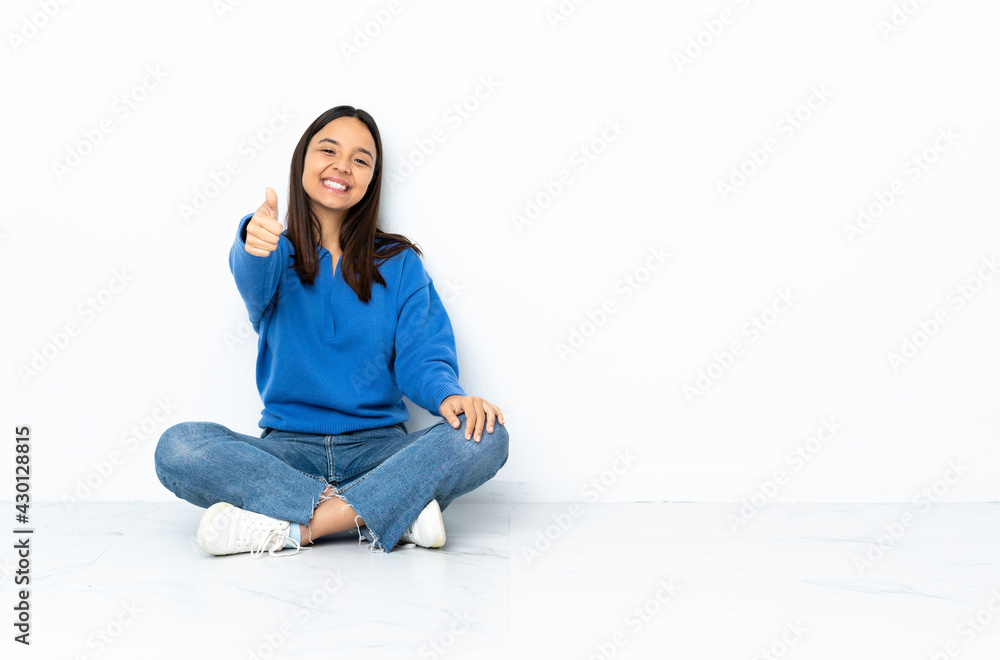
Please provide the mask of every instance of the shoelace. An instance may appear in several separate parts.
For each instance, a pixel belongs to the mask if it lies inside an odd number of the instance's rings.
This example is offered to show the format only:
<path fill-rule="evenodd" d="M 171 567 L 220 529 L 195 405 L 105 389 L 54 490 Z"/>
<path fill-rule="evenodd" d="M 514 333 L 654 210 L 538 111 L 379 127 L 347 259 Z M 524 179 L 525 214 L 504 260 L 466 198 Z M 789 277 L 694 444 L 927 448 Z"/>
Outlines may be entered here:
<path fill-rule="evenodd" d="M 241 522 L 238 537 L 246 538 L 251 537 L 249 552 L 252 557 L 260 557 L 266 549 L 271 556 L 284 556 L 293 555 L 306 548 L 303 547 L 286 533 L 272 527 L 265 528 L 257 524 L 250 523 L 245 517 Z M 295 544 L 295 551 L 290 553 L 279 553 L 284 548 L 285 544 L 290 541 Z M 276 548 L 270 547 L 276 539 L 281 541 Z M 266 528 L 267 533 L 262 533 Z"/>
<path fill-rule="evenodd" d="M 271 529 L 267 534 L 261 535 L 251 543 L 250 550 L 251 557 L 260 557 L 266 549 L 271 556 L 290 556 L 296 554 L 301 550 L 308 549 L 302 546 L 288 535 L 283 533 L 276 529 Z M 280 552 L 289 541 L 295 544 L 295 552 L 287 553 Z M 276 536 L 282 542 L 277 548 L 269 547 Z"/>

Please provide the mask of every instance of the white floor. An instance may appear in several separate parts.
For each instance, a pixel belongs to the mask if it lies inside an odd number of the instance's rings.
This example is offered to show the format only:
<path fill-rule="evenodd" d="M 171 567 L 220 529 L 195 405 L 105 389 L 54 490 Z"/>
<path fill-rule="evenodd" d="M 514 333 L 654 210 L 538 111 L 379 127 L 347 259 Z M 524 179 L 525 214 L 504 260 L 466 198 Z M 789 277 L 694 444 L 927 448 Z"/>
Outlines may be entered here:
<path fill-rule="evenodd" d="M 209 556 L 196 547 L 193 535 L 202 509 L 180 501 L 169 503 L 83 503 L 69 513 L 61 503 L 33 503 L 31 651 L 2 657 L 63 658 L 209 658 L 241 660 L 279 658 L 661 658 L 819 658 L 944 660 L 1000 657 L 1000 504 L 935 505 L 927 511 L 904 505 L 767 505 L 734 534 L 726 517 L 739 511 L 734 505 L 681 503 L 589 504 L 492 504 L 456 502 L 444 513 L 449 542 L 439 550 L 400 546 L 390 555 L 371 553 L 353 532 L 328 539 L 291 557 Z M 2 608 L 12 620 L 12 543 L 4 542 Z M 20 650 L 7 622 L 3 648 Z M 901 537 L 891 546 L 889 529 Z"/>

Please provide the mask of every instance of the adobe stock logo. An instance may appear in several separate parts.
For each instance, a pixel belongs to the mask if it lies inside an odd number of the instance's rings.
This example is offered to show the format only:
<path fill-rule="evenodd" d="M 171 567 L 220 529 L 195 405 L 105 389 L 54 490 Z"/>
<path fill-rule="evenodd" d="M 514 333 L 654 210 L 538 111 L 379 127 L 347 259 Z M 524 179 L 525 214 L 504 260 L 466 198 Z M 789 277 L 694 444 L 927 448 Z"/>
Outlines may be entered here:
<path fill-rule="evenodd" d="M 563 167 L 552 179 L 543 179 L 540 189 L 524 197 L 525 203 L 522 211 L 512 213 L 510 217 L 513 225 L 519 234 L 540 218 L 543 212 L 547 209 L 569 189 L 579 175 L 584 172 L 608 150 L 609 145 L 618 140 L 628 126 L 617 116 L 605 120 L 603 127 L 588 140 L 581 143 L 569 158 L 569 164 L 573 167 Z"/>
<path fill-rule="evenodd" d="M 68 4 L 69 0 L 41 0 L 38 4 L 40 10 L 22 18 L 19 32 L 8 32 L 8 40 L 15 54 L 32 39 L 37 36 L 44 27 L 61 12 L 62 6 Z"/>
<path fill-rule="evenodd" d="M 747 157 L 737 164 L 731 166 L 729 177 L 717 179 L 716 188 L 724 202 L 728 202 L 731 196 L 746 185 L 780 149 L 783 143 L 772 137 L 767 137 L 761 145 L 748 148 L 745 152 Z M 832 98 L 834 94 L 823 84 L 812 86 L 806 99 L 776 121 L 773 129 L 787 143 L 799 133 Z"/>
<path fill-rule="evenodd" d="M 36 378 L 71 345 L 73 339 L 79 336 L 86 325 L 92 323 L 102 311 L 108 308 L 128 286 L 134 277 L 122 268 L 114 270 L 108 284 L 93 295 L 88 296 L 75 308 L 80 321 L 75 317 L 54 332 L 49 332 L 40 347 L 33 349 L 31 359 L 16 366 L 23 384 L 27 384 L 31 379 Z"/>
<path fill-rule="evenodd" d="M 607 297 L 598 307 L 585 311 L 586 319 L 571 327 L 566 341 L 557 341 L 554 348 L 563 362 L 583 348 L 589 340 L 608 322 L 611 317 L 620 311 L 620 303 L 630 299 L 652 279 L 653 274 L 661 269 L 671 255 L 661 247 L 649 247 L 648 252 L 649 256 L 640 264 L 625 274 L 616 281 L 613 290 L 621 298 Z"/>
<path fill-rule="evenodd" d="M 727 8 L 723 8 L 715 18 L 703 20 L 701 24 L 703 28 L 693 35 L 688 37 L 684 49 L 673 51 L 673 58 L 679 72 L 685 74 L 685 67 L 689 67 L 713 46 L 726 30 L 726 26 L 732 25 L 740 15 Z M 751 5 L 751 0 L 732 0 L 740 10 L 745 10 Z"/>
<path fill-rule="evenodd" d="M 96 126 L 87 127 L 82 130 L 82 138 L 67 147 L 63 158 L 52 162 L 51 167 L 57 181 L 62 183 L 67 175 L 74 173 L 98 148 L 124 122 L 158 89 L 169 76 L 159 65 L 145 66 L 142 78 L 113 100 L 110 106 L 108 115 L 99 120 Z"/>
<path fill-rule="evenodd" d="M 745 343 L 735 338 L 728 345 L 722 352 L 713 352 L 712 360 L 706 367 L 698 369 L 693 384 L 683 383 L 681 390 L 688 404 L 693 406 L 696 399 L 703 397 L 708 390 L 731 369 L 735 366 L 737 359 L 743 356 L 747 346 L 754 344 L 787 313 L 798 300 L 798 295 L 789 289 L 779 289 L 770 305 L 744 323 L 741 328 L 741 335 L 747 338 Z"/>
<path fill-rule="evenodd" d="M 943 329 L 953 318 L 950 314 L 962 309 L 985 288 L 986 283 L 993 279 L 1000 270 L 1000 262 L 995 254 L 980 258 L 982 265 L 964 281 L 952 287 L 945 296 L 945 304 L 941 305 L 927 317 L 918 321 L 916 330 L 902 336 L 898 341 L 899 350 L 887 352 L 886 358 L 894 373 L 897 373 L 920 353 Z"/>
<path fill-rule="evenodd" d="M 741 498 L 741 505 L 736 513 L 731 513 L 725 517 L 731 531 L 734 535 L 762 509 L 776 497 L 780 488 L 786 486 L 790 481 L 790 477 L 801 472 L 842 429 L 843 425 L 831 418 L 821 418 L 820 424 L 813 436 L 799 444 L 785 455 L 784 460 L 790 467 L 790 473 L 782 469 L 777 469 L 762 481 L 756 481 L 756 488 L 750 496 Z"/>
<path fill-rule="evenodd" d="M 852 222 L 845 222 L 842 226 L 845 237 L 853 245 L 872 228 L 908 190 L 907 183 L 913 185 L 940 159 L 942 154 L 952 148 L 960 136 L 952 126 L 946 126 L 937 130 L 932 142 L 923 149 L 912 154 L 902 165 L 900 175 L 871 195 L 868 202 L 856 207 L 856 219 Z"/>

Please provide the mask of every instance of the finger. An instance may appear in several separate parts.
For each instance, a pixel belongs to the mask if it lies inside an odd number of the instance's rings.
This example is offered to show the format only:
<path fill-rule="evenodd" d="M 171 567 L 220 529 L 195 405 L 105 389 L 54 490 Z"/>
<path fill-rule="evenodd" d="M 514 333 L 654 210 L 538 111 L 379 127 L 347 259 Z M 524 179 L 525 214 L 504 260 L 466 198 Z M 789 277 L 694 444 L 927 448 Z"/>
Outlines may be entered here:
<path fill-rule="evenodd" d="M 248 248 L 254 248 L 258 250 L 262 250 L 267 252 L 271 252 L 277 249 L 278 238 L 265 230 L 258 230 L 255 228 L 248 228 L 247 237 L 245 243 Z"/>
<path fill-rule="evenodd" d="M 263 257 L 267 257 L 272 251 L 264 250 L 247 245 L 246 247 L 246 251 L 251 254 L 255 256 Z"/>
<path fill-rule="evenodd" d="M 472 439 L 476 420 L 476 410 L 473 402 L 475 397 L 469 396 L 463 398 L 463 407 L 467 418 L 465 432 L 465 438 L 468 440 Z"/>
<path fill-rule="evenodd" d="M 277 220 L 277 194 L 272 188 L 268 187 L 265 190 L 265 206 L 271 219 Z"/>
<path fill-rule="evenodd" d="M 487 410 L 487 432 L 492 434 L 494 431 L 494 423 L 496 415 L 493 406 L 490 406 Z"/>
<path fill-rule="evenodd" d="M 276 247 L 278 243 L 281 231 L 275 232 L 274 226 L 261 227 L 252 222 L 248 224 L 247 233 L 247 242 L 253 241 L 259 247 L 266 245 L 272 245 Z M 265 218 L 264 222 L 271 222 Z"/>
<path fill-rule="evenodd" d="M 486 417 L 482 400 L 478 397 L 474 399 L 476 411 L 475 435 L 474 442 L 480 442 L 481 440 L 483 430 Z"/>
<path fill-rule="evenodd" d="M 276 244 L 278 238 L 284 230 L 284 227 L 280 221 L 270 219 L 265 216 L 260 218 L 260 226 L 261 230 L 266 231 L 268 236 L 274 237 Z"/>
<path fill-rule="evenodd" d="M 277 196 L 275 192 L 272 188 L 268 187 L 265 191 L 265 200 L 254 214 L 253 223 L 261 228 L 265 229 L 276 237 L 280 235 L 284 228 L 282 224 L 278 219 L 277 200 Z"/>
<path fill-rule="evenodd" d="M 444 417 L 452 427 L 457 427 L 460 423 L 460 421 L 450 408 L 444 407 L 441 411 Z"/>
<path fill-rule="evenodd" d="M 452 394 L 442 402 L 439 407 L 439 412 L 444 419 L 448 422 L 451 427 L 456 428 L 460 425 L 460 421 L 456 415 L 456 411 L 455 400 L 451 398 Z"/>
<path fill-rule="evenodd" d="M 247 240 L 246 242 L 262 249 L 268 246 L 272 250 L 276 249 L 283 227 L 280 222 L 270 220 L 266 215 L 266 211 L 257 213 L 247 226 Z"/>

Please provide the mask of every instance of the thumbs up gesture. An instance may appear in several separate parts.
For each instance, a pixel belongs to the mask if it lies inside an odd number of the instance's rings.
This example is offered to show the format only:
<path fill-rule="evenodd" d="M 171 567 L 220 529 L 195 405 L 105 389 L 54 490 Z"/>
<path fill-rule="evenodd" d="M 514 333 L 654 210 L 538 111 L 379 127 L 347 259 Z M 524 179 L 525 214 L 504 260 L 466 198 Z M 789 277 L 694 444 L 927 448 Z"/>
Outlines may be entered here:
<path fill-rule="evenodd" d="M 256 211 L 247 225 L 245 248 L 247 252 L 255 256 L 266 257 L 277 248 L 280 235 L 284 229 L 282 224 L 277 218 L 277 193 L 269 186 L 265 191 L 265 201 Z"/>

